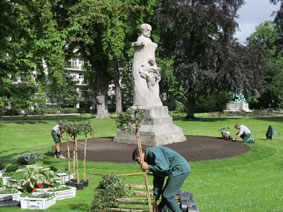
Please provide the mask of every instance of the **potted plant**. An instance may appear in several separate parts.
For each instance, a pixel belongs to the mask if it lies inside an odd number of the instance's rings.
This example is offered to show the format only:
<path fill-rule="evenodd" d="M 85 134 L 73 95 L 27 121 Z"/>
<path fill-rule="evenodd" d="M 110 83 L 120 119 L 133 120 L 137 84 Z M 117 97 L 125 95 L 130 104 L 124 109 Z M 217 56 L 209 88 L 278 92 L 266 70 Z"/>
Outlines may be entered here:
<path fill-rule="evenodd" d="M 87 187 L 88 185 L 88 179 L 86 179 L 86 163 L 87 147 L 87 136 L 89 135 L 93 135 L 93 133 L 94 129 L 92 127 L 89 122 L 82 122 L 81 125 L 81 131 L 85 137 L 84 154 L 84 174 L 83 183 L 84 187 Z"/>
<path fill-rule="evenodd" d="M 19 168 L 22 168 L 27 166 L 28 165 L 32 165 L 36 163 L 41 162 L 43 158 L 42 157 L 41 155 L 33 151 L 29 151 L 31 152 L 27 152 L 20 154 L 17 158 L 17 163 L 19 166 Z"/>
<path fill-rule="evenodd" d="M 73 172 L 74 178 L 76 175 L 76 180 L 75 185 L 77 189 L 83 189 L 83 184 L 79 179 L 78 159 L 78 155 L 77 140 L 77 136 L 80 134 L 81 130 L 81 125 L 77 122 L 71 122 L 67 123 L 67 122 L 63 124 L 63 126 L 64 130 L 72 137 L 74 142 L 73 149 L 73 166 L 74 174 Z M 68 158 L 69 164 L 70 164 L 70 160 L 69 153 L 68 151 Z M 69 166 L 69 176 L 70 174 L 70 165 Z M 69 151 L 69 148 L 68 149 Z"/>
<path fill-rule="evenodd" d="M 56 200 L 60 200 L 68 198 L 72 198 L 76 196 L 76 187 L 74 187 L 63 185 L 59 185 L 61 186 L 56 186 L 50 189 L 49 192 L 51 192 L 55 193 Z"/>
<path fill-rule="evenodd" d="M 9 188 L 10 184 L 9 184 L 11 177 L 9 175 L 9 173 L 13 173 L 17 170 L 18 166 L 16 165 L 8 165 L 5 170 L 5 171 L 2 176 L 2 181 L 3 185 L 8 186 Z"/>
<path fill-rule="evenodd" d="M 56 180 L 56 176 L 54 172 L 48 167 L 43 167 L 43 165 L 39 163 L 18 170 L 15 172 L 21 172 L 24 176 L 25 177 L 22 182 L 23 187 L 22 189 L 24 190 L 36 192 L 36 187 L 40 187 L 39 184 L 43 184 L 47 186 L 50 185 L 54 184 Z"/>
<path fill-rule="evenodd" d="M 70 142 L 68 138 L 68 134 L 70 137 L 72 142 L 73 141 L 74 143 L 74 139 L 72 133 L 72 128 L 69 122 L 63 122 L 61 125 L 64 133 L 65 131 L 66 133 L 67 145 L 67 149 L 68 165 L 68 179 L 65 183 L 66 185 L 71 186 L 75 186 L 75 182 L 71 180 L 72 179 L 73 179 L 75 175 L 75 169 L 74 170 L 74 173 L 72 174 L 72 178 L 71 177 L 71 164 L 70 147 Z M 74 169 L 75 168 L 75 163 L 74 165 L 75 161 L 74 159 L 73 167 Z M 73 159 L 75 156 L 74 151 L 73 152 Z M 73 148 L 74 149 L 74 145 Z"/>
<path fill-rule="evenodd" d="M 4 188 L 0 190 L 0 199 L 4 197 L 11 196 L 12 196 L 12 200 L 16 201 L 20 201 L 20 198 L 21 192 L 14 188 Z"/>
<path fill-rule="evenodd" d="M 5 182 L 5 185 L 9 186 L 7 187 L 12 187 L 18 189 L 20 188 L 24 178 L 26 177 L 21 173 L 15 171 L 11 172 L 9 171 L 4 174 L 4 177 L 6 177 L 7 182 Z"/>
<path fill-rule="evenodd" d="M 26 196 L 20 198 L 21 208 L 24 209 L 46 209 L 56 203 L 56 198 L 54 193 L 47 192 L 45 193 L 36 194 L 32 195 L 30 194 Z"/>

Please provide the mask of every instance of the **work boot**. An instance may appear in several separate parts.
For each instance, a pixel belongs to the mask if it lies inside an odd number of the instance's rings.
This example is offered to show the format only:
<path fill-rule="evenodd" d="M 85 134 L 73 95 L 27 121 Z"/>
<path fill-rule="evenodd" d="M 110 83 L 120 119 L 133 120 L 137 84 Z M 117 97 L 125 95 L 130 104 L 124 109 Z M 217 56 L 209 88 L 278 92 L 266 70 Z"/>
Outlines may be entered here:
<path fill-rule="evenodd" d="M 57 156 L 57 158 L 65 159 L 66 157 L 63 156 L 63 155 L 59 153 Z"/>

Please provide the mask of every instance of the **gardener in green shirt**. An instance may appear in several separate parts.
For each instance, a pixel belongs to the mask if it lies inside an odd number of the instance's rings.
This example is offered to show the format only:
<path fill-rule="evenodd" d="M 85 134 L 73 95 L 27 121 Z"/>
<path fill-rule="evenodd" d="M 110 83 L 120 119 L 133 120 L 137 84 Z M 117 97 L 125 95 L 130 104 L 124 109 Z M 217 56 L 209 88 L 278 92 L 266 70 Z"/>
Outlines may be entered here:
<path fill-rule="evenodd" d="M 171 149 L 161 146 L 157 146 L 155 147 L 149 147 L 143 151 L 142 155 L 139 154 L 138 147 L 133 151 L 132 158 L 140 164 L 142 169 L 151 171 L 154 177 L 153 182 L 154 187 L 153 189 L 154 201 L 153 206 L 155 212 L 159 211 L 164 212 L 168 210 L 175 212 L 182 212 L 175 198 L 176 193 L 177 194 L 191 170 L 189 163 L 179 154 Z M 157 205 L 157 201 L 159 198 L 162 194 L 162 199 L 159 205 Z M 166 176 L 168 177 L 165 187 L 163 188 L 164 181 Z M 144 160 L 143 164 L 141 160 L 142 156 Z"/>

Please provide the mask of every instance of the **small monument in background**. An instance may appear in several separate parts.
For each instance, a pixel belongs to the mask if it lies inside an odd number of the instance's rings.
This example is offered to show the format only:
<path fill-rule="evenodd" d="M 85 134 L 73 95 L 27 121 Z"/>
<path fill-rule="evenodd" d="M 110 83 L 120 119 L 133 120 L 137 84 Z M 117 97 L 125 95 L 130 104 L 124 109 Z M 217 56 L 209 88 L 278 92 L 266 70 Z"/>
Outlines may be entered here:
<path fill-rule="evenodd" d="M 235 94 L 234 92 L 232 96 L 233 100 L 226 104 L 226 110 L 225 108 L 224 112 L 251 112 L 253 111 L 249 109 L 249 105 L 246 100 L 244 96 L 241 92 L 239 93 L 236 92 Z"/>
<path fill-rule="evenodd" d="M 158 45 L 150 40 L 152 27 L 148 24 L 141 24 L 141 30 L 142 34 L 138 37 L 137 41 L 132 44 L 134 48 L 134 55 L 132 71 L 133 95 L 133 103 L 132 110 L 139 109 L 145 109 L 145 118 L 150 120 L 143 123 L 140 129 L 140 136 L 142 144 L 150 146 L 156 146 L 185 141 L 186 139 L 182 131 L 182 129 L 173 124 L 173 118 L 169 115 L 167 106 L 163 106 L 159 96 L 159 81 L 161 80 L 160 69 L 156 64 L 155 55 L 155 51 Z M 130 143 L 128 144 L 136 143 L 136 136 L 124 131 L 118 130 L 113 142 L 126 143 Z"/>

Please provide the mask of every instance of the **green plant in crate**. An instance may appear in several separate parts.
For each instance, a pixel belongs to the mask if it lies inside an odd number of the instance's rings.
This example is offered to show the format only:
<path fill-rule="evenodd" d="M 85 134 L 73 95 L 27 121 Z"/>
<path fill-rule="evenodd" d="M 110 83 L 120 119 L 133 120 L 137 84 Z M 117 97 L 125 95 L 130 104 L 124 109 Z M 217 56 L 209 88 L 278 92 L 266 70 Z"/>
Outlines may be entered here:
<path fill-rule="evenodd" d="M 5 188 L 1 190 L 0 189 L 0 194 L 15 194 L 19 192 L 17 189 L 13 188 Z"/>
<path fill-rule="evenodd" d="M 20 165 L 31 165 L 39 162 L 43 159 L 41 155 L 33 151 L 29 151 L 31 152 L 26 152 L 22 154 L 17 157 L 17 164 Z"/>
<path fill-rule="evenodd" d="M 55 179 L 56 175 L 49 167 L 43 167 L 43 165 L 39 163 L 23 168 L 24 169 L 19 169 L 15 172 L 19 172 L 23 174 L 25 178 L 23 179 L 22 184 L 22 190 L 26 190 L 34 188 L 36 184 L 44 184 L 51 185 L 55 183 Z"/>
<path fill-rule="evenodd" d="M 4 176 L 7 177 L 11 177 L 11 179 L 17 180 L 21 180 L 25 178 L 25 175 L 22 173 L 14 171 L 15 172 L 5 172 Z"/>
<path fill-rule="evenodd" d="M 129 194 L 129 189 L 125 186 L 120 178 L 114 175 L 108 174 L 103 176 L 99 184 L 96 189 L 97 193 L 94 197 L 92 204 L 91 211 L 93 212 L 98 210 L 96 209 L 102 209 L 107 212 L 109 208 L 115 206 L 113 202 L 115 199 L 125 197 Z"/>
<path fill-rule="evenodd" d="M 18 168 L 18 165 L 14 164 L 9 164 L 6 168 L 5 173 L 15 172 Z"/>

